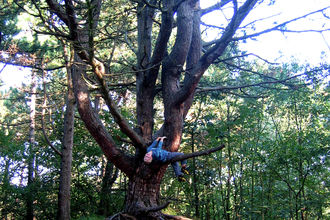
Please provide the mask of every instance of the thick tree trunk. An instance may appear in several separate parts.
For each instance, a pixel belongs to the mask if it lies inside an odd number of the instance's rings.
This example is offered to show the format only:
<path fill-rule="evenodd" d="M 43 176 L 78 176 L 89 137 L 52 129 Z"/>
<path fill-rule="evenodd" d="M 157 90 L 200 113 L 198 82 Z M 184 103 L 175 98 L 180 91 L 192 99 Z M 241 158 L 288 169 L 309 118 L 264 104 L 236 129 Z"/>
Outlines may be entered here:
<path fill-rule="evenodd" d="M 154 92 L 155 86 L 155 82 L 157 78 L 157 74 L 151 72 L 147 70 L 150 66 L 151 54 L 152 48 L 151 44 L 153 19 L 155 10 L 153 8 L 145 7 L 144 3 L 141 2 L 138 6 L 138 11 L 141 11 L 138 14 L 138 42 L 139 52 L 137 55 L 137 67 L 138 71 L 136 79 L 137 84 L 136 88 L 137 96 L 136 108 L 137 112 L 137 121 L 140 134 L 145 141 L 151 142 L 154 123 L 153 118 L 154 112 L 153 103 L 155 94 Z M 153 83 L 145 84 L 145 77 L 149 77 L 149 78 Z M 151 3 L 152 5 L 156 2 L 153 0 Z"/>
<path fill-rule="evenodd" d="M 153 165 L 149 166 L 142 164 L 138 169 L 137 173 L 129 179 L 128 188 L 126 198 L 126 202 L 124 212 L 136 217 L 138 219 L 161 219 L 164 215 L 160 212 L 164 204 L 160 204 L 160 185 L 167 166 L 163 166 L 159 169 Z M 159 172 L 155 172 L 156 169 Z"/>

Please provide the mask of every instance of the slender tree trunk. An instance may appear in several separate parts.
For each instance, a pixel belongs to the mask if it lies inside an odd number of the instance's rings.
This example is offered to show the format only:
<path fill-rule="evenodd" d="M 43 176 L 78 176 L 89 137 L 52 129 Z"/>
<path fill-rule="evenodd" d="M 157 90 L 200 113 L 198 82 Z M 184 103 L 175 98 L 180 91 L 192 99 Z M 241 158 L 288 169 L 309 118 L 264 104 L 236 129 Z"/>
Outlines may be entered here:
<path fill-rule="evenodd" d="M 199 194 L 197 184 L 196 166 L 196 160 L 197 159 L 193 158 L 192 168 L 193 180 L 194 199 L 195 211 L 195 215 L 197 218 L 200 216 L 199 205 L 200 207 Z M 192 141 L 191 148 L 193 154 L 195 152 L 194 145 L 194 129 L 192 129 L 191 136 L 191 143 Z"/>
<path fill-rule="evenodd" d="M 220 179 L 219 190 L 221 198 L 221 202 L 219 207 L 223 207 L 223 214 L 221 216 L 222 219 L 224 215 L 225 216 L 226 209 L 225 206 L 225 201 L 222 180 L 222 149 L 220 152 L 219 169 L 219 177 Z"/>
<path fill-rule="evenodd" d="M 237 219 L 238 213 L 238 207 L 239 209 L 238 202 L 238 194 L 239 190 L 238 185 L 236 177 L 233 181 L 234 185 L 234 189 L 235 187 L 233 194 L 233 200 L 234 206 L 232 219 Z M 233 173 L 234 173 L 233 169 L 232 172 Z"/>
<path fill-rule="evenodd" d="M 299 196 L 297 195 L 295 195 L 295 208 L 296 220 L 299 220 Z"/>
<path fill-rule="evenodd" d="M 290 189 L 291 188 L 288 188 L 289 200 L 289 204 L 290 212 L 289 210 L 290 215 L 290 219 L 293 219 L 294 217 L 293 211 L 292 198 L 292 193 Z"/>
<path fill-rule="evenodd" d="M 62 220 L 66 220 L 70 219 L 70 201 L 71 179 L 72 157 L 73 138 L 74 132 L 74 122 L 75 104 L 75 100 L 72 83 L 71 75 L 71 71 L 79 71 L 79 67 L 67 64 L 67 72 L 67 79 L 68 87 L 66 105 L 66 110 L 64 120 L 64 127 L 63 136 L 61 157 L 60 180 L 58 198 L 58 206 L 57 219 Z"/>
<path fill-rule="evenodd" d="M 262 192 L 260 193 L 262 193 L 261 198 L 261 207 L 262 205 L 261 209 L 262 215 L 262 220 L 264 220 L 265 213 L 264 212 L 265 208 L 264 210 L 264 203 L 265 199 L 264 196 L 265 198 L 264 194 L 265 194 L 264 190 L 265 188 L 263 178 L 263 172 L 261 171 L 259 172 L 261 185 L 262 189 L 261 187 Z"/>
<path fill-rule="evenodd" d="M 251 205 L 251 214 L 254 210 L 254 186 L 255 182 L 254 177 L 255 179 L 254 175 L 255 169 L 255 161 L 253 160 L 252 159 L 251 175 L 251 199 L 250 197 Z"/>
<path fill-rule="evenodd" d="M 272 195 L 273 195 L 272 191 L 274 179 L 271 174 L 268 174 L 268 184 L 267 199 L 267 207 L 266 214 L 268 214 L 268 210 L 270 214 L 274 208 L 273 209 L 272 199 Z"/>
<path fill-rule="evenodd" d="M 105 173 L 102 180 L 102 186 L 100 194 L 100 202 L 99 206 L 98 213 L 104 216 L 108 216 L 110 213 L 109 206 L 111 203 L 111 191 L 113 183 L 115 182 L 117 178 L 119 173 L 119 169 L 114 166 L 110 161 L 107 161 L 106 164 Z"/>
<path fill-rule="evenodd" d="M 27 196 L 26 200 L 27 204 L 27 208 L 26 219 L 29 220 L 33 220 L 34 216 L 34 209 L 33 205 L 34 197 L 35 192 L 33 192 L 34 173 L 35 157 L 34 151 L 35 145 L 35 125 L 36 103 L 36 93 L 37 89 L 36 80 L 36 70 L 32 71 L 31 83 L 31 87 L 30 94 L 31 92 L 30 105 L 30 122 L 29 141 L 29 145 L 28 152 L 29 150 L 28 165 L 28 175 L 27 192 Z"/>
<path fill-rule="evenodd" d="M 1 209 L 1 217 L 5 219 L 3 220 L 7 220 L 8 210 L 7 211 L 8 203 L 8 187 L 10 186 L 9 177 L 9 166 L 11 162 L 9 158 L 4 157 L 5 161 L 5 165 L 4 170 L 3 180 L 1 184 L 1 197 L 3 206 Z"/>
<path fill-rule="evenodd" d="M 240 207 L 238 211 L 238 217 L 239 215 L 238 219 L 241 219 L 241 215 L 240 211 L 241 213 L 241 208 L 243 205 L 244 198 L 243 185 L 243 177 L 246 177 L 243 174 L 243 158 L 241 158 L 240 163 L 240 177 L 239 184 L 240 200 Z"/>
<path fill-rule="evenodd" d="M 231 191 L 231 187 L 230 183 L 231 175 L 230 169 L 228 169 L 228 176 L 226 184 L 227 189 L 226 194 L 226 206 L 225 210 L 226 214 L 225 212 L 226 218 L 228 220 L 230 220 L 230 199 Z"/>
<path fill-rule="evenodd" d="M 205 187 L 205 189 L 204 193 L 206 197 L 206 207 L 205 205 L 206 209 L 206 220 L 210 220 L 211 219 L 210 210 L 211 207 L 210 200 L 211 202 L 210 197 L 211 195 L 208 194 L 209 190 L 208 183 Z"/>
<path fill-rule="evenodd" d="M 231 154 L 230 137 L 230 129 L 229 125 L 230 119 L 230 106 L 231 105 L 227 104 L 227 129 L 228 141 L 227 145 L 228 153 L 228 165 L 227 163 L 228 176 L 226 184 L 227 189 L 226 196 L 226 202 L 225 215 L 227 220 L 230 220 L 230 203 L 231 185 L 230 181 L 231 177 Z"/>
<path fill-rule="evenodd" d="M 102 181 L 101 190 L 99 195 L 100 197 L 100 201 L 98 209 L 98 214 L 105 216 L 109 216 L 110 212 L 109 208 L 111 203 L 111 196 L 112 186 L 114 182 L 115 182 L 117 178 L 119 173 L 119 169 L 115 167 L 113 163 L 103 157 L 102 158 L 102 166 L 101 170 L 102 173 L 101 178 L 102 176 Z M 94 106 L 95 112 L 99 112 L 102 108 L 100 105 L 100 96 L 96 96 L 94 102 Z"/>

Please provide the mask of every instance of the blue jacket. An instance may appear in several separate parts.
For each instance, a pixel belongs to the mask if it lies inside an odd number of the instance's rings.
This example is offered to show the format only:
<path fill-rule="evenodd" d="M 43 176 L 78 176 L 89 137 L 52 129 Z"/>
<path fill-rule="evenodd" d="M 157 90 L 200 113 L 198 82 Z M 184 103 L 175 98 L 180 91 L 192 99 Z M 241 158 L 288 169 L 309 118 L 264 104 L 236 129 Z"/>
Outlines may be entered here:
<path fill-rule="evenodd" d="M 167 151 L 162 149 L 163 142 L 161 141 L 158 142 L 156 139 L 147 149 L 147 153 L 148 152 L 152 151 L 152 159 L 156 161 L 162 162 L 166 162 L 168 158 L 168 156 L 170 152 Z M 156 148 L 157 142 L 158 144 L 158 146 Z"/>

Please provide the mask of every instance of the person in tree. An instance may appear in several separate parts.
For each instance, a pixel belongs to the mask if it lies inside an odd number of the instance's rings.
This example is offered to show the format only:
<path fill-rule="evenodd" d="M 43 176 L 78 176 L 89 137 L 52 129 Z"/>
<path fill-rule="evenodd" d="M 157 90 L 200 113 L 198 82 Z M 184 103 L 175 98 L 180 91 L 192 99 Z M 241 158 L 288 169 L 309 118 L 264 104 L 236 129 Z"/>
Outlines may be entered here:
<path fill-rule="evenodd" d="M 149 164 L 153 161 L 161 163 L 165 163 L 178 156 L 183 155 L 183 153 L 179 152 L 170 152 L 162 149 L 163 142 L 166 137 L 165 136 L 163 137 L 159 137 L 147 148 L 147 152 L 144 157 L 144 162 L 148 164 Z M 187 162 L 188 161 L 185 160 L 181 161 L 181 168 L 177 161 L 171 163 L 172 166 L 175 174 L 179 181 L 182 182 L 186 181 L 185 177 L 184 179 L 184 174 L 189 174 L 188 170 L 187 169 Z"/>

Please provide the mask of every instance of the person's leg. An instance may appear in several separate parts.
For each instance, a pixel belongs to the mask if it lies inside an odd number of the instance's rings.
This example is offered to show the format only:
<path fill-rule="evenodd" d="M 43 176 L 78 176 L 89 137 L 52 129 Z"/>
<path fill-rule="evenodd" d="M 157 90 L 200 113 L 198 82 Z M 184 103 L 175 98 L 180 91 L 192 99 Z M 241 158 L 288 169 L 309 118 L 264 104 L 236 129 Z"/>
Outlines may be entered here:
<path fill-rule="evenodd" d="M 174 162 L 172 163 L 171 164 L 173 169 L 176 177 L 182 176 L 184 174 L 181 172 L 181 168 L 178 162 Z"/>
<path fill-rule="evenodd" d="M 178 162 L 175 162 L 171 163 L 173 169 L 176 176 L 177 177 L 183 177 L 184 173 L 182 171 L 180 166 Z M 180 156 L 184 154 L 185 153 L 177 152 L 169 152 L 169 154 L 167 156 L 167 160 L 170 160 L 178 156 Z M 181 162 L 181 167 L 184 164 L 188 163 L 187 162 L 186 160 L 182 161 Z"/>
<path fill-rule="evenodd" d="M 187 166 L 187 160 L 184 160 L 180 161 L 182 169 L 180 169 L 180 173 L 183 174 L 188 174 L 189 176 L 189 173 L 186 168 Z M 184 153 L 178 152 L 169 152 L 168 159 L 169 160 L 175 157 L 179 156 L 184 155 Z"/>
<path fill-rule="evenodd" d="M 182 162 L 181 160 L 181 167 L 186 168 L 187 164 L 187 160 L 183 160 Z"/>
<path fill-rule="evenodd" d="M 184 175 L 181 170 L 181 168 L 178 162 L 175 162 L 171 163 L 172 166 L 176 177 L 179 179 L 177 180 L 181 182 L 185 182 L 187 181 L 184 176 Z"/>
<path fill-rule="evenodd" d="M 187 162 L 188 161 L 185 160 L 181 161 L 181 172 L 187 175 L 189 175 L 190 174 L 188 170 L 187 169 Z"/>

